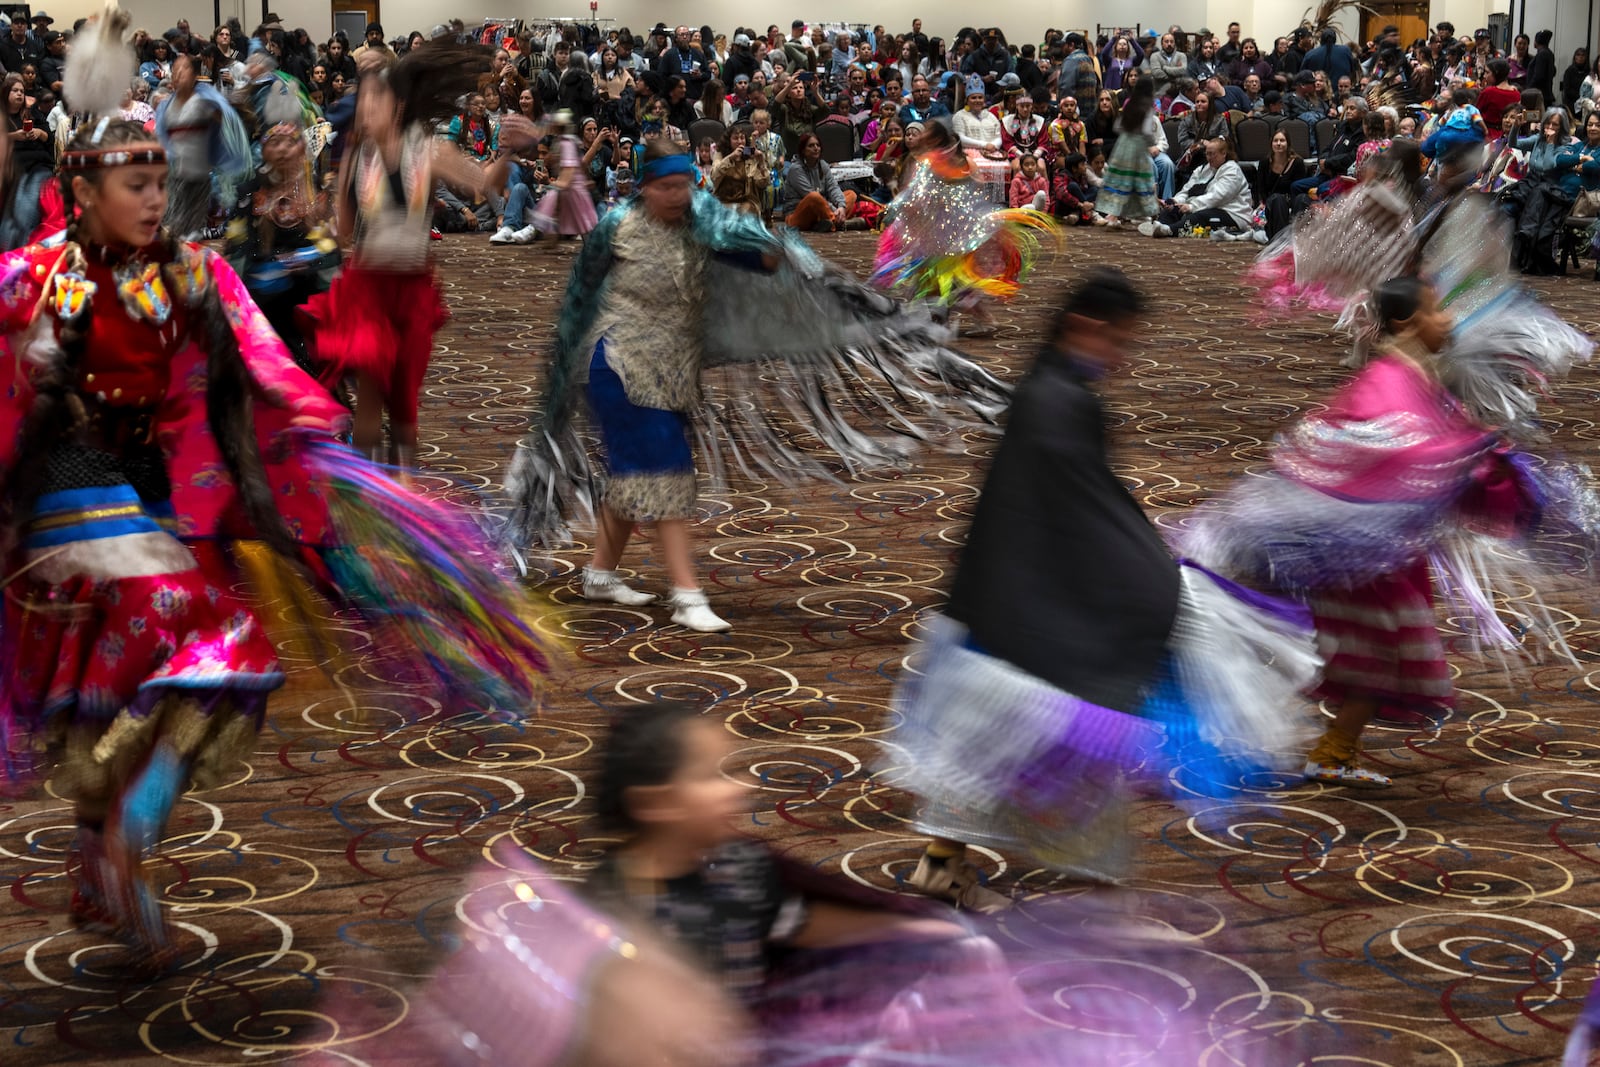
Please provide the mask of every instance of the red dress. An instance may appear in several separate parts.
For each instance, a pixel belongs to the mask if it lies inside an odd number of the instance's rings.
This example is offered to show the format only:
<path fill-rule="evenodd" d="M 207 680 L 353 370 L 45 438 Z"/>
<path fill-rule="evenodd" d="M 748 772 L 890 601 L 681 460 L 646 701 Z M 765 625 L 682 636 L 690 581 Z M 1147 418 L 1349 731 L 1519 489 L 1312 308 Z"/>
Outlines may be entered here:
<path fill-rule="evenodd" d="M 75 386 L 87 418 L 40 457 L 41 477 L 33 500 L 18 502 L 28 515 L 17 550 L 5 562 L 7 586 L 0 651 L 0 723 L 61 745 L 60 787 L 84 804 L 105 800 L 158 737 L 168 738 L 194 765 L 200 783 L 254 734 L 269 693 L 284 681 L 273 649 L 249 607 L 230 592 L 234 581 L 217 541 L 250 535 L 206 417 L 206 356 L 191 334 L 191 296 L 214 284 L 232 325 L 255 392 L 254 420 L 267 477 L 292 534 L 314 550 L 330 541 L 326 510 L 287 446 L 290 422 L 332 430 L 344 417 L 340 407 L 295 366 L 222 257 L 190 245 L 175 262 L 159 246 L 120 255 L 92 248 L 32 246 L 7 258 L 0 284 L 0 375 L 11 384 L 0 406 L 0 470 L 16 465 L 38 360 L 63 358 L 54 342 L 66 319 L 87 301 L 93 309 Z"/>

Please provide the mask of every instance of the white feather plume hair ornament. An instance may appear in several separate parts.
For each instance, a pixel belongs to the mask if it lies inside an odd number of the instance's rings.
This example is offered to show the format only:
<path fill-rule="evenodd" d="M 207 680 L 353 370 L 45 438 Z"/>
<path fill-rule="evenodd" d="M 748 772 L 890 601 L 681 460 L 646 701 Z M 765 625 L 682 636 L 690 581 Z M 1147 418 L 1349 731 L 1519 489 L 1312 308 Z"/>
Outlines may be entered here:
<path fill-rule="evenodd" d="M 108 4 L 73 38 L 63 74 L 63 94 L 67 108 L 79 114 L 114 119 L 118 116 L 123 98 L 137 70 L 137 59 L 123 35 L 130 24 L 130 16 L 113 2 Z"/>

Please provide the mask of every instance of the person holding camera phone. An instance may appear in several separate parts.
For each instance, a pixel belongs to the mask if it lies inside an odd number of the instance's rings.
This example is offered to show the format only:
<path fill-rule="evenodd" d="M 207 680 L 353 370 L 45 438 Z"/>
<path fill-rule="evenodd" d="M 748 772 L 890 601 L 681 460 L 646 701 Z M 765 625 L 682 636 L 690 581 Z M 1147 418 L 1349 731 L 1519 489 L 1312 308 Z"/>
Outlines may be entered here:
<path fill-rule="evenodd" d="M 742 212 L 759 216 L 764 214 L 767 190 L 771 182 L 770 164 L 765 155 L 751 145 L 747 128 L 741 125 L 730 128 L 725 134 L 722 149 L 722 157 L 711 171 L 711 189 L 719 201 Z"/>

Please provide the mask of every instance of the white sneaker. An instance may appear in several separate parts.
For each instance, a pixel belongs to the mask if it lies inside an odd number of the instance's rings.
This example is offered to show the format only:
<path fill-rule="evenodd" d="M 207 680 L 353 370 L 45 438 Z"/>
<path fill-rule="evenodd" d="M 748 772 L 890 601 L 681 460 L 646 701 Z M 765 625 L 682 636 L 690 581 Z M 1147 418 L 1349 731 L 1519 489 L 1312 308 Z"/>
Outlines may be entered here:
<path fill-rule="evenodd" d="M 673 611 L 671 621 L 688 629 L 705 633 L 723 632 L 731 629 L 731 624 L 719 617 L 710 608 L 703 590 L 674 589 L 670 601 Z"/>
<path fill-rule="evenodd" d="M 1156 224 L 1153 220 L 1148 220 L 1139 224 L 1137 228 L 1139 233 L 1143 236 L 1148 237 L 1154 237 Z"/>
<path fill-rule="evenodd" d="M 1150 231 L 1145 235 L 1157 238 L 1169 238 L 1173 236 L 1173 230 L 1168 225 L 1158 222 L 1150 223 Z M 1144 226 L 1140 226 L 1141 234 L 1146 232 Z"/>
<path fill-rule="evenodd" d="M 1103 227 L 1109 225 L 1109 219 L 1106 215 L 1095 213 L 1091 219 L 1092 225 Z"/>
<path fill-rule="evenodd" d="M 1267 235 L 1263 229 L 1253 229 L 1250 234 L 1250 238 L 1256 243 L 1260 245 L 1267 245 L 1269 240 Z"/>
<path fill-rule="evenodd" d="M 907 880 L 907 884 L 929 895 L 949 900 L 960 907 L 983 914 L 993 914 L 1009 910 L 1014 903 L 1010 898 L 980 884 L 976 869 L 961 856 L 954 856 L 943 860 L 935 859 L 924 852 L 911 876 Z"/>
<path fill-rule="evenodd" d="M 636 607 L 651 603 L 657 599 L 657 595 L 633 589 L 613 571 L 602 571 L 586 566 L 583 573 L 582 595 L 587 600 L 595 602 L 609 602 L 631 607 Z"/>
<path fill-rule="evenodd" d="M 516 232 L 510 226 L 503 226 L 490 236 L 489 243 L 494 244 L 509 244 L 516 243 L 515 238 Z"/>
<path fill-rule="evenodd" d="M 1112 216 L 1108 216 L 1105 224 L 1106 228 L 1115 230 L 1123 228 L 1123 221 L 1120 217 Z"/>
<path fill-rule="evenodd" d="M 536 225 L 529 224 L 513 232 L 511 236 L 511 243 L 519 245 L 525 245 L 533 243 L 540 234 Z"/>

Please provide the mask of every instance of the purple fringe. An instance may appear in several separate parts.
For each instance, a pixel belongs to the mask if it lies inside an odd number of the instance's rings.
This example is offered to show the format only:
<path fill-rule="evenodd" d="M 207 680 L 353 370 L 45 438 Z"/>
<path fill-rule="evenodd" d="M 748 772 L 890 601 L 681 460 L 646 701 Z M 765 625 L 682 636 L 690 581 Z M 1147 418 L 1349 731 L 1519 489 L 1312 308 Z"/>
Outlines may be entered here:
<path fill-rule="evenodd" d="M 1145 719 L 1061 694 L 1063 729 L 1056 739 L 1019 770 L 1013 782 L 996 784 L 1013 798 L 1035 809 L 1045 797 L 1073 793 L 1087 781 L 1094 781 L 1132 769 L 1147 758 L 1161 743 L 1161 731 Z"/>
<path fill-rule="evenodd" d="M 1189 567 L 1204 574 L 1233 598 L 1261 612 L 1305 630 L 1314 630 L 1314 615 L 1305 605 L 1258 591 L 1235 583 L 1201 564 L 1186 558 L 1179 558 L 1179 565 Z"/>

